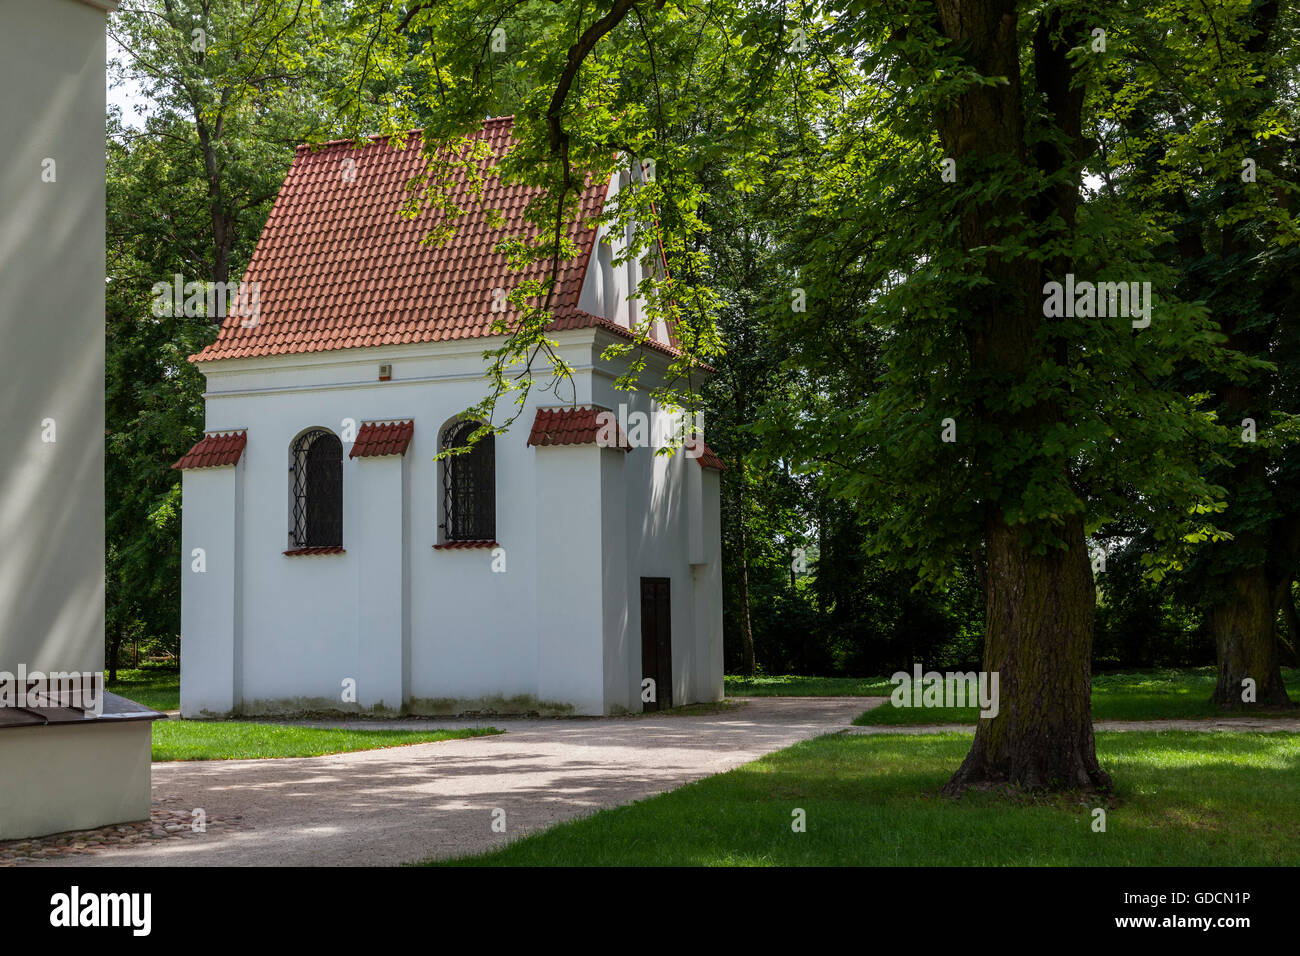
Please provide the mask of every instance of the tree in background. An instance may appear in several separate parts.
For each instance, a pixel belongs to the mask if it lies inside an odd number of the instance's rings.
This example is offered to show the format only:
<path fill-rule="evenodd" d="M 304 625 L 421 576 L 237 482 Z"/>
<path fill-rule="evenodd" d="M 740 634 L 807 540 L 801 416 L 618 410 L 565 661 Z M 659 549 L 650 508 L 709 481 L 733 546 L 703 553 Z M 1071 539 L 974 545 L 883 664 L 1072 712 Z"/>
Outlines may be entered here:
<path fill-rule="evenodd" d="M 631 386 L 651 323 L 671 322 L 683 351 L 654 397 L 667 407 L 711 408 L 710 440 L 731 467 L 723 477 L 729 638 L 740 636 L 739 665 L 833 672 L 972 660 L 1001 675 L 1000 715 L 980 724 L 971 752 L 949 785 L 1097 790 L 1110 782 L 1096 760 L 1088 701 L 1096 596 L 1091 549 L 1099 537 L 1141 548 L 1133 564 L 1194 568 L 1197 543 L 1230 544 L 1241 568 L 1269 567 L 1275 595 L 1290 590 L 1282 504 L 1295 473 L 1286 444 L 1295 386 L 1282 365 L 1296 334 L 1286 218 L 1269 213 L 1270 233 L 1250 229 L 1263 198 L 1222 179 L 1244 134 L 1274 185 L 1295 165 L 1276 132 L 1276 110 L 1256 102 L 1258 58 L 1194 0 L 1167 0 L 1152 17 L 1136 2 L 1024 4 L 1015 0 L 851 1 L 846 5 L 612 0 L 598 7 L 546 0 L 448 0 L 438 3 L 148 0 L 113 20 L 158 105 L 142 143 L 120 130 L 110 158 L 110 229 L 117 229 L 110 311 L 110 482 L 122 511 L 110 519 L 110 592 L 123 634 L 146 614 L 173 628 L 176 532 L 178 484 L 166 470 L 200 426 L 199 378 L 183 362 L 213 327 L 145 315 L 149 287 L 174 273 L 219 281 L 240 274 L 298 141 L 423 128 L 430 162 L 479 170 L 474 134 L 485 115 L 514 112 L 517 146 L 491 174 L 539 188 L 527 234 L 506 237 L 502 246 L 521 267 L 574 254 L 564 237 L 579 189 L 634 159 L 654 168 L 606 210 L 605 222 L 634 236 L 627 257 L 663 253 L 669 268 L 637 290 L 649 306 L 632 342 L 611 350 L 632 357 Z M 492 417 L 503 397 L 521 403 L 536 379 L 554 388 L 569 373 L 547 335 L 550 282 L 540 279 L 510 291 L 522 317 L 490 345 L 482 415 L 499 431 L 514 417 Z M 1156 306 L 1147 317 L 1045 309 L 1047 283 L 1079 280 L 1150 283 Z M 452 206 L 434 177 L 413 185 L 410 213 L 434 209 L 444 230 L 490 210 Z M 1242 450 L 1214 418 L 1242 406 L 1269 422 L 1261 448 Z M 1115 608 L 1176 610 L 1141 591 L 1114 589 Z M 1187 167 L 1168 164 L 1193 148 L 1204 152 L 1204 189 L 1189 188 Z M 1198 36 L 1223 45 L 1215 70 L 1196 64 Z M 1235 313 L 1220 291 L 1229 281 L 1250 292 Z M 1242 18 L 1266 16 L 1269 4 L 1232 0 Z M 1289 12 L 1269 41 L 1275 51 L 1294 30 Z M 701 395 L 699 363 L 719 370 Z"/>
<path fill-rule="evenodd" d="M 800 233 L 800 282 L 822 318 L 790 328 L 789 340 L 818 336 L 759 416 L 786 436 L 783 458 L 819 470 L 837 494 L 874 516 L 870 552 L 890 565 L 946 582 L 962 562 L 981 570 L 986 612 L 984 668 L 1002 675 L 1002 711 L 979 727 L 972 750 L 947 790 L 991 784 L 1088 790 L 1109 785 L 1095 757 L 1088 693 L 1095 596 L 1087 534 L 1136 506 L 1165 539 L 1217 533 L 1204 516 L 1215 508 L 1214 488 L 1199 472 L 1214 429 L 1196 403 L 1164 383 L 1176 362 L 1223 363 L 1204 309 L 1176 298 L 1175 272 L 1152 259 L 1150 227 L 1089 216 L 1081 185 L 1102 116 L 1095 84 L 1108 57 L 1122 54 L 1127 6 L 1116 2 L 1083 16 L 1070 2 L 1026 7 L 1012 0 L 942 0 L 936 4 L 851 2 L 842 9 L 717 2 L 690 8 L 617 0 L 604 8 L 562 3 L 510 60 L 533 84 L 516 113 L 517 147 L 501 165 L 501 174 L 545 189 L 532 221 L 557 237 L 579 184 L 610 175 L 620 156 L 655 157 L 657 176 L 610 213 L 637 236 L 631 256 L 662 244 L 670 275 L 642 286 L 650 317 L 672 322 L 685 349 L 664 399 L 694 402 L 692 367 L 717 355 L 717 298 L 696 239 L 702 231 L 700 169 L 715 161 L 738 189 L 763 180 L 784 135 L 799 144 L 785 173 L 811 192 L 814 227 Z M 406 49 L 404 29 L 426 36 L 424 98 L 441 121 L 429 136 L 434 154 L 473 129 L 493 97 L 492 36 L 529 7 L 490 0 L 464 0 L 434 6 L 371 4 L 369 29 L 389 60 Z M 1076 272 L 1096 280 L 1149 282 L 1161 292 L 1158 319 L 1136 333 L 1128 316 L 1046 312 L 1044 286 Z M 522 364 L 530 382 L 533 357 L 547 350 L 546 284 L 514 293 L 529 310 L 495 355 L 495 393 L 508 387 L 505 370 Z M 520 239 L 514 247 L 521 262 L 551 260 L 568 252 L 558 241 Z M 781 99 L 812 103 L 792 131 L 763 125 Z M 836 311 L 833 292 L 850 287 L 862 310 Z M 1108 22 L 1118 42 L 1097 45 L 1092 19 Z M 838 100 L 838 111 L 815 108 L 819 100 Z"/>
<path fill-rule="evenodd" d="M 1113 96 L 1100 129 L 1104 186 L 1100 203 L 1109 215 L 1146 217 L 1153 225 L 1160 258 L 1178 270 L 1177 295 L 1205 304 L 1237 361 L 1221 371 L 1190 363 L 1179 370 L 1180 385 L 1188 394 L 1203 393 L 1227 434 L 1217 451 L 1223 460 L 1208 460 L 1203 473 L 1224 491 L 1226 508 L 1216 521 L 1223 534 L 1182 556 L 1172 547 L 1175 583 L 1187 601 L 1202 608 L 1217 651 L 1219 676 L 1212 700 L 1227 709 L 1289 706 L 1282 678 L 1278 625 L 1294 616 L 1293 583 L 1300 568 L 1300 423 L 1295 382 L 1300 374 L 1300 281 L 1300 227 L 1294 212 L 1300 185 L 1296 139 L 1300 20 L 1293 5 L 1255 0 L 1229 0 L 1212 5 L 1164 3 L 1133 19 L 1132 56 L 1108 64 L 1115 73 L 1105 82 Z"/>
<path fill-rule="evenodd" d="M 809 118 L 814 126 L 832 120 L 840 100 L 790 99 L 767 106 L 775 137 L 765 177 L 738 190 L 714 165 L 702 170 L 704 232 L 698 240 L 707 257 L 709 284 L 718 292 L 718 327 L 728 350 L 713 362 L 719 373 L 705 387 L 710 445 L 730 464 L 722 479 L 725 626 L 728 672 L 753 674 L 756 665 L 767 673 L 864 676 L 909 669 L 914 661 L 936 666 L 976 666 L 979 660 L 982 617 L 969 568 L 961 568 L 945 590 L 915 587 L 915 575 L 891 568 L 866 550 L 875 516 L 836 497 L 833 486 L 815 470 L 792 474 L 791 459 L 780 440 L 768 441 L 761 423 L 766 405 L 796 401 L 808 378 L 809 350 L 819 350 L 818 359 L 842 366 L 847 388 L 868 392 L 881 369 L 872 349 L 823 317 L 864 308 L 850 284 L 839 289 L 833 303 L 810 315 L 792 265 L 802 262 L 804 233 L 791 224 L 814 220 L 812 185 L 793 174 L 800 169 L 802 145 L 793 133 Z M 814 323 L 791 335 L 791 324 Z"/>
<path fill-rule="evenodd" d="M 796 228 L 810 315 L 790 317 L 788 335 L 801 346 L 792 358 L 810 380 L 800 404 L 766 409 L 767 428 L 863 511 L 875 557 L 943 583 L 963 564 L 979 576 L 985 601 L 984 669 L 1001 675 L 1001 711 L 979 725 L 972 750 L 945 790 L 987 785 L 1086 790 L 1109 786 L 1094 753 L 1089 690 L 1096 592 L 1087 535 L 1135 507 L 1167 536 L 1213 532 L 1195 512 L 1213 509 L 1213 488 L 1199 475 L 1203 448 L 1215 435 L 1206 414 L 1163 380 L 1177 361 L 1219 362 L 1205 311 L 1174 297 L 1172 271 L 1151 260 L 1144 224 L 1093 217 L 1084 201 L 1083 178 L 1094 151 L 1098 110 L 1094 80 L 1107 57 L 1123 56 L 1122 9 L 1109 8 L 1082 22 L 1067 3 L 1028 8 L 1013 2 L 950 2 L 854 8 L 837 39 L 863 50 L 855 93 L 816 162 L 816 214 Z M 1046 285 L 1076 272 L 1081 280 L 1149 281 L 1161 294 L 1150 327 L 1134 329 L 1129 316 L 1046 313 Z M 1111 28 L 1106 50 L 1093 46 L 1092 18 Z"/>
<path fill-rule="evenodd" d="M 342 5 L 294 0 L 132 0 L 109 18 L 110 34 L 121 50 L 110 74 L 138 85 L 148 99 L 139 117 L 108 116 L 108 237 L 106 433 L 107 662 L 113 680 L 127 635 L 142 635 L 173 654 L 179 646 L 180 480 L 170 466 L 196 440 L 203 427 L 202 377 L 186 359 L 213 339 L 220 319 L 155 313 L 153 284 L 173 281 L 225 282 L 242 273 L 299 142 L 342 129 L 327 92 L 337 83 L 338 41 Z"/>

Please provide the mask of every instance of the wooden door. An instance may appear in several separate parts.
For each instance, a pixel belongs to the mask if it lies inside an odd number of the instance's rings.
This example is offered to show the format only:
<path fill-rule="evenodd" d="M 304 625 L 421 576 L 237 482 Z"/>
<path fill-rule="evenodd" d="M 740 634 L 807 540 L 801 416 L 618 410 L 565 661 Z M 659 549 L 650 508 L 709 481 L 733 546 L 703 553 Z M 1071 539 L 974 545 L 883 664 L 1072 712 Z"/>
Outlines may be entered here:
<path fill-rule="evenodd" d="M 671 615 L 670 582 L 668 578 L 643 578 L 641 582 L 642 679 L 649 678 L 655 681 L 656 700 L 642 703 L 644 711 L 654 711 L 672 707 Z"/>

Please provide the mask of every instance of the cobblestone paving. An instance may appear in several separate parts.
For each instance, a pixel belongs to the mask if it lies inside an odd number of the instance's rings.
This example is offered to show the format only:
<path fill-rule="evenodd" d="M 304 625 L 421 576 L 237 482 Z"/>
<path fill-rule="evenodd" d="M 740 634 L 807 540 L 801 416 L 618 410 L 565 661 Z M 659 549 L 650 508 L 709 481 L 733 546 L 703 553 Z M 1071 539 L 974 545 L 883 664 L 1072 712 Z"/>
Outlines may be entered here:
<path fill-rule="evenodd" d="M 213 839 L 235 829 L 250 829 L 239 813 L 225 819 L 207 814 L 202 832 L 194 828 L 196 820 L 191 808 L 182 806 L 179 796 L 172 795 L 153 798 L 149 820 L 53 834 L 41 837 L 18 840 L 0 841 L 0 867 L 55 860 L 59 858 L 101 853 L 113 849 L 163 843 L 168 841 Z"/>

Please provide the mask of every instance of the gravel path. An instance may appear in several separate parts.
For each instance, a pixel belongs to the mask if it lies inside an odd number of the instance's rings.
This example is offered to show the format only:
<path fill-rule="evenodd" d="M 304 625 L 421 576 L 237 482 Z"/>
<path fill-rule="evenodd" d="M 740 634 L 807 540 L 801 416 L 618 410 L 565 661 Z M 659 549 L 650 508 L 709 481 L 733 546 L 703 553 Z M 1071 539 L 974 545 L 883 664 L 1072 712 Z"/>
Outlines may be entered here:
<path fill-rule="evenodd" d="M 479 723 L 505 729 L 507 734 L 312 758 L 154 763 L 153 794 L 171 806 L 203 808 L 208 818 L 237 820 L 239 826 L 135 845 L 115 845 L 96 852 L 54 856 L 22 865 L 314 865 L 319 866 L 386 865 L 483 851 L 532 831 L 606 807 L 631 802 L 737 766 L 810 737 L 840 730 L 868 706 L 865 698 L 754 698 L 716 713 L 690 716 L 548 720 L 485 720 Z M 392 727 L 473 726 L 475 721 L 386 721 Z M 506 833 L 493 832 L 493 810 L 505 810 Z M 375 723 L 317 722 L 318 726 Z"/>

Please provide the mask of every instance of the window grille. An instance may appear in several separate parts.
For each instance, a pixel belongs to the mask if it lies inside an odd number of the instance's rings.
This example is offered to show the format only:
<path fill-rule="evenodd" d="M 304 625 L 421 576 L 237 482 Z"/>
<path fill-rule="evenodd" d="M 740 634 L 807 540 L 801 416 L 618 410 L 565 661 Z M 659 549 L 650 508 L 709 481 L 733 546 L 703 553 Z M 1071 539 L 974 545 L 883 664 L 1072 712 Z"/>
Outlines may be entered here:
<path fill-rule="evenodd" d="M 291 538 L 293 547 L 342 547 L 342 446 L 339 438 L 325 429 L 313 429 L 298 437 L 292 445 L 290 469 L 293 491 L 293 504 Z"/>
<path fill-rule="evenodd" d="M 494 436 L 490 434 L 477 441 L 470 451 L 446 458 L 443 462 L 443 520 L 441 525 L 445 541 L 495 541 L 495 479 Z M 468 446 L 468 436 L 481 426 L 477 421 L 455 422 L 445 429 L 442 436 L 442 450 Z"/>

